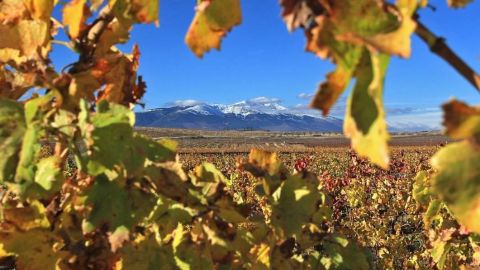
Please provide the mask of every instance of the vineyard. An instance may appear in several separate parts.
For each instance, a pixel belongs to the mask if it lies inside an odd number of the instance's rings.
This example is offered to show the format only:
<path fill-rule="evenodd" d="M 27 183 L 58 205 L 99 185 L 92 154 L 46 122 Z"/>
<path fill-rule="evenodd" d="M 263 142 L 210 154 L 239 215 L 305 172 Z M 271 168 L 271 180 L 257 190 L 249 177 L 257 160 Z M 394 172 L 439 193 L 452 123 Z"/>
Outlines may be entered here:
<path fill-rule="evenodd" d="M 428 146 L 392 147 L 396 140 L 388 131 L 383 97 L 385 77 L 392 57 L 408 58 L 411 54 L 411 38 L 414 34 L 476 90 L 480 90 L 480 76 L 447 45 L 445 39 L 434 34 L 417 14 L 420 9 L 434 9 L 433 1 L 401 0 L 396 1 L 370 0 L 281 0 L 282 18 L 288 30 L 304 32 L 307 52 L 333 63 L 334 69 L 319 86 L 310 106 L 326 115 L 344 92 L 349 90 L 342 130 L 350 147 L 316 148 L 308 151 L 300 143 L 288 152 L 274 141 L 275 152 L 256 146 L 244 155 L 244 151 L 184 151 L 175 140 L 147 136 L 135 128 L 135 106 L 142 106 L 147 84 L 139 73 L 141 43 L 132 46 L 129 54 L 123 51 L 130 38 L 130 31 L 139 24 L 159 24 L 159 0 L 0 0 L 0 269 L 288 269 L 480 269 L 480 108 L 452 98 L 442 106 L 444 132 L 449 139 L 430 133 L 445 142 Z M 183 40 L 194 55 L 201 59 L 212 49 L 220 49 L 222 40 L 243 20 L 240 0 L 197 0 L 195 14 Z M 61 67 L 55 67 L 50 55 L 60 47 L 68 52 L 73 62 Z M 471 0 L 448 0 L 446 4 L 452 8 L 468 8 Z"/>

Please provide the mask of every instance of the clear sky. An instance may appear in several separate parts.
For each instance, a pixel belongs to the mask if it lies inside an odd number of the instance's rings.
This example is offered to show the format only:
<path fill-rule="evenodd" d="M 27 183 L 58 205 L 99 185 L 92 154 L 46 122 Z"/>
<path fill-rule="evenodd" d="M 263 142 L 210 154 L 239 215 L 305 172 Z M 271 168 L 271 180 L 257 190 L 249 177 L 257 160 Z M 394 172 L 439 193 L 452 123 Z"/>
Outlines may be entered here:
<path fill-rule="evenodd" d="M 134 41 L 139 44 L 142 55 L 139 73 L 144 76 L 149 88 L 144 99 L 147 108 L 155 108 L 177 100 L 193 99 L 211 103 L 227 104 L 262 96 L 273 98 L 279 98 L 284 106 L 292 106 L 309 103 L 307 99 L 298 98 L 299 93 L 312 94 L 329 71 L 333 70 L 333 65 L 304 51 L 305 39 L 301 30 L 289 34 L 280 16 L 280 8 L 277 0 L 242 0 L 243 24 L 237 27 L 223 40 L 221 52 L 213 51 L 209 53 L 201 60 L 195 57 L 184 43 L 184 36 L 194 15 L 195 0 L 162 0 L 160 7 L 160 28 L 150 25 L 136 25 L 132 33 L 132 41 L 120 48 L 129 52 Z M 434 108 L 452 96 L 473 103 L 480 103 L 480 94 L 472 87 L 446 63 L 435 55 L 415 35 L 413 39 L 412 58 L 407 60 L 394 58 L 389 68 L 386 81 L 385 102 L 392 112 L 403 112 L 403 117 L 408 117 L 408 112 Z M 437 34 L 446 38 L 449 45 L 476 70 L 480 72 L 480 0 L 463 9 L 455 10 L 447 8 L 446 0 L 431 0 L 430 3 L 437 7 L 436 11 L 426 9 L 421 11 L 421 21 Z M 65 49 L 61 49 L 53 55 L 54 63 L 60 66 L 75 60 L 74 56 Z"/>

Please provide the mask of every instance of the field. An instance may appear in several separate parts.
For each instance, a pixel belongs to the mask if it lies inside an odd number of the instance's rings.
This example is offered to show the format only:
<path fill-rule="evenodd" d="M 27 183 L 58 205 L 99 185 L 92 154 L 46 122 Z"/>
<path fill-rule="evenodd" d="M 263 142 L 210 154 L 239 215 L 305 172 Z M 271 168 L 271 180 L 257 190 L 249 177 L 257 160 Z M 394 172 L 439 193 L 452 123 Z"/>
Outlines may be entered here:
<path fill-rule="evenodd" d="M 327 224 L 332 232 L 340 232 L 359 242 L 369 253 L 377 269 L 435 269 L 437 265 L 430 256 L 436 231 L 434 227 L 426 228 L 423 220 L 422 209 L 412 197 L 414 179 L 418 171 L 430 169 L 428 160 L 438 148 L 448 142 L 447 138 L 439 134 L 433 133 L 399 134 L 394 135 L 391 142 L 392 156 L 391 168 L 387 172 L 358 157 L 349 149 L 347 140 L 338 134 L 306 133 L 275 133 L 255 131 L 222 131 L 222 132 L 141 128 L 139 131 L 155 138 L 169 137 L 179 141 L 179 157 L 186 171 L 190 171 L 202 162 L 211 162 L 232 182 L 228 189 L 234 196 L 247 203 L 261 214 L 262 198 L 255 194 L 255 179 L 235 166 L 240 160 L 247 157 L 249 149 L 254 147 L 279 153 L 280 158 L 287 168 L 307 171 L 319 175 L 318 179 L 331 201 L 333 210 L 331 223 Z M 471 264 L 471 255 L 462 253 L 468 243 L 459 240 L 457 248 L 445 253 L 445 269 L 455 269 L 461 263 Z M 451 219 L 448 214 L 442 214 L 445 220 Z"/>

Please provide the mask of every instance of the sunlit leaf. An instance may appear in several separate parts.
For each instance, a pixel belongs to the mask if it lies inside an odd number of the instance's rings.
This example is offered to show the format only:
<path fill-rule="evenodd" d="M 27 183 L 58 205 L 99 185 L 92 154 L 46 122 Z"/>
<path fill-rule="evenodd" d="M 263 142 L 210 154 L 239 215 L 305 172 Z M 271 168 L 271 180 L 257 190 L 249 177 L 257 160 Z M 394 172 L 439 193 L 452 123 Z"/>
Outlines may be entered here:
<path fill-rule="evenodd" d="M 110 234 L 109 238 L 112 249 L 114 251 L 123 244 L 123 242 L 129 239 L 129 230 L 133 223 L 133 219 L 131 213 L 131 209 L 127 192 L 118 185 L 118 183 L 111 181 L 104 175 L 96 177 L 95 182 L 91 188 L 85 193 L 85 205 L 92 207 L 91 211 L 83 222 L 82 226 L 84 233 L 88 233 L 103 226 L 107 227 Z"/>
<path fill-rule="evenodd" d="M 31 13 L 33 14 L 34 18 L 45 21 L 49 22 L 53 9 L 55 2 L 55 0 L 30 0 L 30 5 Z"/>
<path fill-rule="evenodd" d="M 7 256 L 17 256 L 16 263 L 16 268 L 23 270 L 50 269 L 55 269 L 61 259 L 65 256 L 65 252 L 54 250 L 54 244 L 61 242 L 61 238 L 48 229 L 35 229 L 24 232 L 5 233 L 0 231 L 0 258 Z"/>
<path fill-rule="evenodd" d="M 480 107 L 472 107 L 462 102 L 455 100 L 453 100 L 443 105 L 444 115 L 444 120 L 443 124 L 446 129 L 446 134 L 450 137 L 456 139 L 464 139 L 472 137 L 477 137 L 480 139 Z"/>
<path fill-rule="evenodd" d="M 82 167 L 92 175 L 99 175 L 108 169 L 112 169 L 116 164 L 121 164 L 126 156 L 131 154 L 129 151 L 129 146 L 132 142 L 133 131 L 132 127 L 134 119 L 134 113 L 125 107 L 120 105 L 109 104 L 105 101 L 98 104 L 98 112 L 91 117 L 91 120 L 85 122 L 81 121 L 80 126 L 85 139 L 84 142 L 88 150 L 78 153 Z"/>
<path fill-rule="evenodd" d="M 272 223 L 276 226 L 278 226 L 283 229 L 286 237 L 298 234 L 302 226 L 309 222 L 316 211 L 319 201 L 321 198 L 320 193 L 315 188 L 308 185 L 303 179 L 295 177 L 291 177 L 284 181 L 279 189 L 277 189 L 273 195 L 274 203 L 272 209 Z"/>
<path fill-rule="evenodd" d="M 203 57 L 204 53 L 205 53 L 212 49 L 220 50 L 221 39 L 235 26 L 240 24 L 242 19 L 240 5 L 240 0 L 201 0 L 198 3 L 195 17 L 192 22 L 185 38 L 185 41 L 192 51 L 197 57 Z"/>
<path fill-rule="evenodd" d="M 68 28 L 68 33 L 72 39 L 76 39 L 79 35 L 81 31 L 85 28 L 85 23 L 90 14 L 90 12 L 85 0 L 71 0 L 63 9 L 63 22 Z"/>
<path fill-rule="evenodd" d="M 125 246 L 120 252 L 122 269 L 149 270 L 157 269 L 160 270 L 166 270 L 175 269 L 175 262 L 173 259 L 173 251 L 171 250 L 171 246 L 163 245 L 158 243 L 153 235 L 150 235 L 146 237 L 140 237 L 133 242 Z"/>
<path fill-rule="evenodd" d="M 479 182 L 480 176 L 480 155 L 479 146 L 468 141 L 453 143 L 439 150 L 432 158 L 431 162 L 433 167 L 437 172 L 432 179 L 434 190 L 446 204 L 458 221 L 472 231 L 480 233 L 480 186 Z"/>
<path fill-rule="evenodd" d="M 347 101 L 347 108 L 344 123 L 344 134 L 351 139 L 353 149 L 361 156 L 367 157 L 374 163 L 384 168 L 388 168 L 389 159 L 387 142 L 389 138 L 383 105 L 383 88 L 385 72 L 389 61 L 389 57 L 385 55 L 376 55 L 369 53 L 365 53 L 361 65 L 357 71 L 357 81 Z"/>
<path fill-rule="evenodd" d="M 24 117 L 24 113 L 22 105 L 14 101 L 6 99 L 0 99 L 0 152 L 2 153 L 2 157 L 0 160 L 0 182 L 12 181 L 14 178 L 16 167 L 19 158 L 18 156 L 18 152 L 21 146 L 26 127 Z"/>

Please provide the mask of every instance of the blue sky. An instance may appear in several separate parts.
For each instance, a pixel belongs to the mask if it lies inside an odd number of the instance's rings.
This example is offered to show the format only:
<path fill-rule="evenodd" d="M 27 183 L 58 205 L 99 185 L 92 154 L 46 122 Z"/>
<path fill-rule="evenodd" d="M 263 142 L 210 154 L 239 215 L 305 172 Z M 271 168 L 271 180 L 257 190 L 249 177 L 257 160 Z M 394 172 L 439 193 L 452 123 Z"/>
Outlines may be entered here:
<path fill-rule="evenodd" d="M 194 0 L 162 0 L 160 8 L 160 28 L 150 25 L 136 25 L 132 33 L 132 41 L 120 48 L 129 52 L 134 41 L 139 44 L 142 53 L 140 71 L 147 83 L 149 89 L 144 99 L 147 108 L 161 107 L 170 102 L 188 99 L 198 100 L 206 102 L 227 104 L 262 96 L 281 99 L 284 106 L 298 106 L 309 103 L 307 99 L 298 98 L 301 93 L 312 94 L 326 74 L 333 69 L 333 65 L 304 51 L 305 39 L 302 31 L 288 32 L 280 16 L 280 8 L 277 0 L 242 0 L 243 16 L 243 24 L 232 31 L 223 42 L 221 52 L 214 51 L 209 53 L 201 60 L 195 57 L 184 43 L 184 36 L 194 15 Z M 413 50 L 411 59 L 406 60 L 395 58 L 391 61 L 386 81 L 385 102 L 393 114 L 407 119 L 426 110 L 430 113 L 443 102 L 454 97 L 474 103 L 480 103 L 480 95 L 459 75 L 445 62 L 432 53 L 417 37 L 413 37 Z M 436 11 L 426 9 L 421 11 L 421 21 L 437 34 L 446 37 L 449 45 L 476 70 L 480 72 L 480 28 L 480 2 L 476 1 L 465 9 L 453 10 L 448 8 L 445 0 L 429 1 L 436 7 Z M 58 50 L 53 56 L 54 64 L 61 66 L 74 61 L 75 57 L 64 48 Z M 440 113 L 436 112 L 434 117 L 439 118 Z"/>

